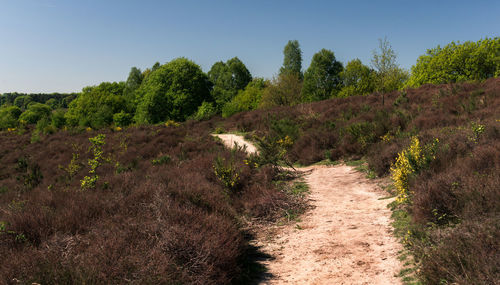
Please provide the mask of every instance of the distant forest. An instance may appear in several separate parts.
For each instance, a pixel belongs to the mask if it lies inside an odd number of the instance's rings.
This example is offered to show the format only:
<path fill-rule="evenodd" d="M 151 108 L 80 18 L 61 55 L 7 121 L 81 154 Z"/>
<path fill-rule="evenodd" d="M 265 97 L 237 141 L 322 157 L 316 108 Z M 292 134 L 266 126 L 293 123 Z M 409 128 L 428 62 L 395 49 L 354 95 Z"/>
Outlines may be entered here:
<path fill-rule="evenodd" d="M 5 93 L 0 96 L 0 130 L 23 128 L 28 125 L 35 125 L 38 132 L 49 133 L 63 127 L 90 128 L 99 129 L 107 126 L 124 127 L 133 124 L 155 124 L 168 121 L 204 120 L 218 114 L 227 117 L 239 112 L 282 105 L 293 106 L 301 103 L 317 101 L 335 97 L 345 97 L 375 93 L 382 94 L 392 91 L 418 87 L 428 83 L 436 84 L 483 80 L 500 75 L 500 38 L 496 37 L 473 42 L 451 43 L 443 47 L 437 46 L 419 57 L 415 65 L 408 71 L 398 66 L 396 53 L 386 39 L 380 39 L 378 48 L 374 52 L 369 66 L 356 59 L 343 63 L 337 60 L 333 51 L 325 49 L 315 53 L 307 70 L 302 68 L 302 52 L 298 41 L 290 40 L 283 49 L 283 65 L 272 80 L 253 77 L 243 62 L 237 57 L 228 60 L 216 62 L 206 74 L 198 65 L 187 58 L 178 58 L 164 64 L 157 63 L 143 71 L 133 66 L 125 82 L 104 82 L 96 86 L 85 87 L 80 93 L 62 94 L 58 93 L 40 94 Z"/>

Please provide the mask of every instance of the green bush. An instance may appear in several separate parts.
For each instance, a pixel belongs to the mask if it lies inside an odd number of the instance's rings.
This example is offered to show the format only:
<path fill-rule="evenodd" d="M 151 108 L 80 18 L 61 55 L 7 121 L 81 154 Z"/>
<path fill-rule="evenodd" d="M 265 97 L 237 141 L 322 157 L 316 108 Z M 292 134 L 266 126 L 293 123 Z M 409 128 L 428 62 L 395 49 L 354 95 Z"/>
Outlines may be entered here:
<path fill-rule="evenodd" d="M 217 110 L 213 103 L 204 101 L 198 108 L 197 112 L 194 114 L 193 119 L 200 121 L 203 120 L 207 120 L 217 114 Z"/>
<path fill-rule="evenodd" d="M 48 106 L 44 104 L 38 103 L 33 103 L 31 104 L 30 104 L 27 110 L 20 115 L 19 120 L 25 122 L 29 124 L 34 124 L 36 123 L 43 118 L 47 118 L 50 116 L 51 112 L 51 108 Z"/>
<path fill-rule="evenodd" d="M 113 114 L 118 113 L 126 109 L 127 106 L 126 101 L 122 94 L 124 87 L 124 82 L 116 83 L 104 82 L 97 86 L 85 87 L 77 98 L 70 103 L 69 108 L 65 116 L 67 123 L 71 126 L 78 126 L 90 127 L 97 129 L 108 125 L 113 122 Z"/>
<path fill-rule="evenodd" d="M 31 97 L 29 96 L 19 96 L 15 98 L 13 104 L 18 107 L 24 110 L 25 109 L 27 108 L 29 104 L 33 101 Z"/>
<path fill-rule="evenodd" d="M 247 85 L 243 91 L 239 91 L 237 95 L 229 102 L 222 107 L 222 117 L 226 118 L 234 114 L 239 112 L 252 110 L 256 109 L 259 105 L 263 95 L 264 89 L 268 84 L 264 79 L 260 78 L 256 78 L 251 82 Z"/>
<path fill-rule="evenodd" d="M 500 36 L 492 39 L 488 38 L 474 42 L 467 41 L 463 43 L 459 43 L 452 42 L 444 47 L 437 46 L 436 48 L 427 50 L 426 54 L 419 57 L 416 64 L 412 68 L 412 73 L 408 83 L 409 86 L 416 87 L 427 83 L 438 84 L 452 82 L 459 82 L 471 80 L 481 80 L 500 75 L 500 57 L 499 53 L 500 47 Z"/>
<path fill-rule="evenodd" d="M 64 116 L 65 115 L 65 111 L 60 109 L 53 112 L 52 117 L 52 124 L 55 128 L 59 128 L 59 129 L 65 126 L 66 122 L 66 120 Z"/>
<path fill-rule="evenodd" d="M 16 106 L 2 106 L 0 109 L 0 129 L 2 129 L 13 128 L 17 126 L 17 121 L 22 112 L 20 108 Z"/>
<path fill-rule="evenodd" d="M 56 130 L 56 129 L 52 124 L 51 126 L 51 121 L 48 117 L 44 117 L 38 121 L 36 125 L 35 130 L 39 132 L 39 133 L 48 134 L 53 134 Z"/>
<path fill-rule="evenodd" d="M 288 136 L 292 141 L 296 141 L 299 136 L 300 132 L 299 126 L 292 120 L 288 118 L 282 118 L 284 119 L 276 120 L 271 120 L 269 126 L 270 130 L 270 134 L 278 139 L 282 139 Z"/>
<path fill-rule="evenodd" d="M 223 185 L 225 190 L 225 194 L 228 195 L 237 190 L 240 185 L 240 172 L 236 165 L 233 156 L 229 161 L 219 156 L 215 158 L 213 166 L 214 172 L 217 178 L 221 181 Z"/>
<path fill-rule="evenodd" d="M 155 165 L 161 165 L 166 164 L 171 161 L 171 157 L 168 155 L 163 155 L 157 158 L 152 160 L 152 164 Z"/>
<path fill-rule="evenodd" d="M 95 137 L 89 139 L 91 145 L 91 149 L 93 154 L 93 158 L 89 159 L 88 163 L 90 167 L 89 176 L 85 176 L 81 182 L 81 186 L 82 190 L 87 189 L 95 188 L 97 182 L 99 178 L 97 174 L 97 169 L 102 165 L 102 161 L 105 160 L 104 153 L 102 148 L 105 143 L 105 134 L 100 134 Z"/>
<path fill-rule="evenodd" d="M 177 58 L 166 64 L 151 72 L 144 80 L 137 92 L 139 102 L 134 119 L 137 123 L 144 124 L 154 124 L 168 120 L 183 121 L 197 111 L 198 107 L 204 101 L 211 101 L 210 89 L 210 82 L 199 66 L 193 62 L 185 58 Z"/>
<path fill-rule="evenodd" d="M 362 122 L 358 123 L 355 123 L 350 125 L 346 127 L 345 132 L 349 134 L 354 138 L 356 142 L 358 142 L 363 149 L 364 149 L 370 144 L 374 142 L 375 142 L 376 138 L 375 129 L 373 124 L 369 122 Z"/>
<path fill-rule="evenodd" d="M 131 124 L 132 122 L 132 114 L 126 113 L 126 112 L 122 110 L 122 111 L 113 115 L 113 121 L 115 125 L 121 127 L 125 127 Z"/>

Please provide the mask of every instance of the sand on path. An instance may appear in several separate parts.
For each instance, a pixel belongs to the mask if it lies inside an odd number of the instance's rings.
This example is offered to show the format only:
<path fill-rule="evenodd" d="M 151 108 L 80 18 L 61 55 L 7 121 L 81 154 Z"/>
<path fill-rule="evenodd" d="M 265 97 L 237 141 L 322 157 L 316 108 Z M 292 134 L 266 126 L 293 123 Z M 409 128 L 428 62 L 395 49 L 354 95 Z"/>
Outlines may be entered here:
<path fill-rule="evenodd" d="M 401 245 L 392 234 L 391 213 L 387 206 L 391 199 L 384 199 L 388 194 L 377 186 L 375 181 L 367 179 L 364 174 L 357 171 L 352 167 L 344 165 L 334 166 L 314 166 L 297 169 L 306 172 L 304 178 L 309 187 L 309 202 L 312 207 L 300 217 L 300 221 L 276 228 L 272 237 L 260 238 L 254 242 L 265 253 L 273 257 L 262 262 L 268 271 L 261 284 L 392 284 L 402 284 L 397 275 L 401 268 L 401 263 L 397 258 Z M 230 147 L 236 140 L 240 145 L 250 144 L 237 135 L 225 135 L 224 142 Z"/>

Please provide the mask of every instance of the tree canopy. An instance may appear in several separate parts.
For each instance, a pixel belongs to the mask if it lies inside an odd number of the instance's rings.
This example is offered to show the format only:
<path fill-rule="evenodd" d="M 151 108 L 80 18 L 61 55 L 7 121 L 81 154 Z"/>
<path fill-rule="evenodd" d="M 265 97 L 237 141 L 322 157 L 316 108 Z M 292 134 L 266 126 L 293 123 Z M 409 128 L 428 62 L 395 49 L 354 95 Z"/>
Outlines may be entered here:
<path fill-rule="evenodd" d="M 141 71 L 141 70 L 135 67 L 132 67 L 128 77 L 125 83 L 123 94 L 129 106 L 127 107 L 131 110 L 129 111 L 134 111 L 136 106 L 135 97 L 135 93 L 136 91 L 140 86 L 144 78 L 144 74 Z"/>
<path fill-rule="evenodd" d="M 239 91 L 237 95 L 229 102 L 223 107 L 222 112 L 222 117 L 228 117 L 234 114 L 239 112 L 252 110 L 257 109 L 259 105 L 263 95 L 264 90 L 268 84 L 268 82 L 262 78 L 256 78 L 248 84 L 244 90 Z"/>
<path fill-rule="evenodd" d="M 342 63 L 336 60 L 333 52 L 325 48 L 313 55 L 311 63 L 304 75 L 304 81 L 302 91 L 302 97 L 304 101 L 308 102 L 322 100 L 332 97 L 337 92 L 338 92 L 341 86 L 341 79 L 340 74 L 343 69 Z"/>
<path fill-rule="evenodd" d="M 301 100 L 302 80 L 300 80 L 299 76 L 295 74 L 282 74 L 275 78 L 274 78 L 268 86 L 263 91 L 262 98 L 259 107 L 266 108 L 277 106 L 290 106 L 300 104 Z"/>
<path fill-rule="evenodd" d="M 356 95 L 365 95 L 370 93 L 375 90 L 375 71 L 371 69 L 367 66 L 362 64 L 361 60 L 355 59 L 347 63 L 344 69 L 340 74 L 342 81 L 343 86 L 341 90 L 338 95 L 340 97 L 346 97 Z"/>
<path fill-rule="evenodd" d="M 19 117 L 19 121 L 21 121 L 29 124 L 33 124 L 37 123 L 41 119 L 50 117 L 51 112 L 51 108 L 47 105 L 40 103 L 38 103 L 34 102 L 36 103 L 32 103 L 28 106 L 27 110 L 22 113 Z"/>
<path fill-rule="evenodd" d="M 285 74 L 295 74 L 301 78 L 303 77 L 302 70 L 302 52 L 300 48 L 299 42 L 296 40 L 290 40 L 284 48 L 284 56 L 283 65 L 280 70 L 280 75 Z"/>
<path fill-rule="evenodd" d="M 416 64 L 412 68 L 412 73 L 408 83 L 409 86 L 416 87 L 426 83 L 438 84 L 452 82 L 458 82 L 470 80 L 481 80 L 500 75 L 500 36 L 492 39 L 487 38 L 476 42 L 469 41 L 462 43 L 457 43 L 453 42 L 442 48 L 438 46 L 435 48 L 427 50 L 426 54 L 419 57 Z"/>
<path fill-rule="evenodd" d="M 252 79 L 252 77 L 249 71 L 241 60 L 236 57 L 230 59 L 225 63 L 221 61 L 215 63 L 208 73 L 208 77 L 213 84 L 212 96 L 215 99 L 216 105 L 219 110 L 236 95 L 238 91 L 243 90 Z"/>
<path fill-rule="evenodd" d="M 9 106 L 3 105 L 5 106 L 0 107 L 0 129 L 12 128 L 16 126 L 17 125 L 17 121 L 22 112 L 20 108 L 19 107 L 14 105 Z"/>
<path fill-rule="evenodd" d="M 125 82 L 116 83 L 104 82 L 97 86 L 92 86 L 83 88 L 82 93 L 74 100 L 70 103 L 68 111 L 65 115 L 65 117 L 69 125 L 74 126 L 78 125 L 83 126 L 89 126 L 93 128 L 99 128 L 112 123 L 114 114 L 126 109 L 126 101 L 122 94 L 125 87 Z"/>
<path fill-rule="evenodd" d="M 396 61 L 397 56 L 395 52 L 390 44 L 386 38 L 382 39 L 379 39 L 379 50 L 374 50 L 373 53 L 372 64 L 376 71 L 376 90 L 383 93 L 393 91 L 402 88 L 405 84 L 408 79 L 409 75 L 407 71 L 399 67 Z"/>
<path fill-rule="evenodd" d="M 139 100 L 139 104 L 134 118 L 136 122 L 141 124 L 162 122 L 169 119 L 178 121 L 182 121 L 194 113 L 203 101 L 211 101 L 210 88 L 210 83 L 206 74 L 204 74 L 199 66 L 193 62 L 185 58 L 177 58 L 151 72 L 144 80 L 137 92 Z"/>

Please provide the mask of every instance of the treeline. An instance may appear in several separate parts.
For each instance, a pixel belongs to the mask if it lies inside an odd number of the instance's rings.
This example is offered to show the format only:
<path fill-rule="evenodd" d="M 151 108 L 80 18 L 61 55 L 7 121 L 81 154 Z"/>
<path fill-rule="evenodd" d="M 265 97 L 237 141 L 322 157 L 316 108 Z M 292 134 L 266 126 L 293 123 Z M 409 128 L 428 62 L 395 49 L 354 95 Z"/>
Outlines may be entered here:
<path fill-rule="evenodd" d="M 308 69 L 302 70 L 302 52 L 298 41 L 289 41 L 284 49 L 283 65 L 273 79 L 254 78 L 241 60 L 235 57 L 224 62 L 216 62 L 206 74 L 197 64 L 185 58 L 177 58 L 165 64 L 156 63 L 143 71 L 133 66 L 125 82 L 104 82 L 96 86 L 85 87 L 80 94 L 21 94 L 11 93 L 0 96 L 2 106 L 0 110 L 0 129 L 21 127 L 27 124 L 37 124 L 37 130 L 47 132 L 66 126 L 100 128 L 111 125 L 122 127 L 132 124 L 154 124 L 167 121 L 204 120 L 218 114 L 227 117 L 239 112 L 282 105 L 293 105 L 336 97 L 346 97 L 377 92 L 381 94 L 410 87 L 416 87 L 428 83 L 442 83 L 481 80 L 500 75 L 500 38 L 487 39 L 476 42 L 451 43 L 443 48 L 438 46 L 420 57 L 410 72 L 398 66 L 396 53 L 386 39 L 380 40 L 378 49 L 374 51 L 370 66 L 364 64 L 357 58 L 344 64 L 337 60 L 333 51 L 322 49 L 314 55 Z"/>
<path fill-rule="evenodd" d="M 51 94 L 43 93 L 22 93 L 14 92 L 12 93 L 6 93 L 0 94 L 0 105 L 7 105 L 5 104 L 15 105 L 21 108 L 26 108 L 29 103 L 34 102 L 42 103 L 46 104 L 50 106 L 54 109 L 61 108 L 67 108 L 70 102 L 75 99 L 78 95 L 78 93 L 49 93 Z"/>

